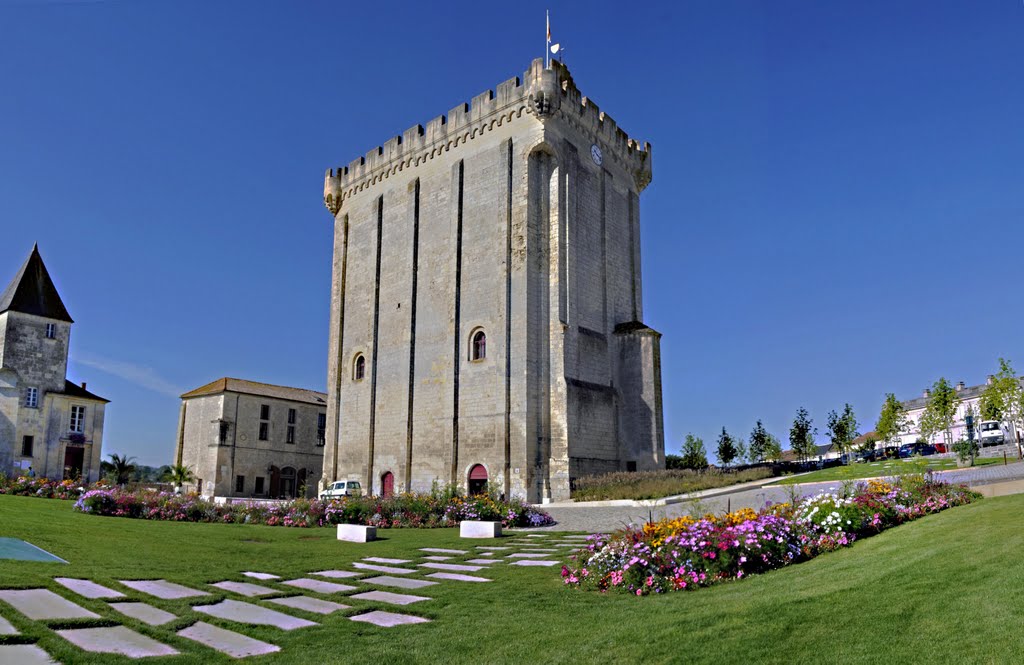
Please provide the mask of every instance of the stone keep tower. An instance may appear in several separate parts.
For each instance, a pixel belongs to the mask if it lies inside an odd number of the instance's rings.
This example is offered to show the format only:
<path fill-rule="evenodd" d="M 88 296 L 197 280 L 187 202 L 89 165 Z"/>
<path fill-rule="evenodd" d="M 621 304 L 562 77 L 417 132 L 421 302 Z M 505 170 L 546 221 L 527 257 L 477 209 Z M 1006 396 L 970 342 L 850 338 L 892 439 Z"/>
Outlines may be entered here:
<path fill-rule="evenodd" d="M 651 147 L 631 139 L 589 99 L 581 96 L 565 66 L 537 59 L 524 76 L 507 81 L 422 126 L 415 126 L 349 164 L 326 173 L 324 199 L 335 223 L 328 382 L 328 423 L 322 486 L 338 478 L 360 479 L 365 491 L 429 490 L 434 481 L 474 488 L 486 479 L 510 494 L 536 502 L 568 498 L 571 478 L 599 472 L 656 469 L 665 466 L 658 333 L 643 324 L 640 254 L 639 195 L 651 180 Z"/>

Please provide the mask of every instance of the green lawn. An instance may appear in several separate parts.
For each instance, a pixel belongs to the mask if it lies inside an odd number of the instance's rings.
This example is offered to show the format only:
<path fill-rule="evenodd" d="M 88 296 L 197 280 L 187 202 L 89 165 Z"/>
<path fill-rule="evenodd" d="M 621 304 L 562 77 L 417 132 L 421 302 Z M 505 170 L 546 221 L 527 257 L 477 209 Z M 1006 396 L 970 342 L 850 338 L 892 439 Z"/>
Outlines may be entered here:
<path fill-rule="evenodd" d="M 414 592 L 435 598 L 403 610 L 433 619 L 433 623 L 384 629 L 348 621 L 343 614 L 307 616 L 322 625 L 286 633 L 270 628 L 243 627 L 242 632 L 280 645 L 284 651 L 257 662 L 320 663 L 549 663 L 765 663 L 1003 663 L 1024 661 L 1021 615 L 1024 611 L 1024 529 L 1020 529 L 1024 495 L 987 500 L 917 521 L 857 543 L 854 547 L 769 574 L 700 591 L 642 598 L 583 592 L 563 587 L 556 569 L 495 567 L 487 574 L 496 580 L 491 584 L 445 583 Z M 81 600 L 51 581 L 52 576 L 85 577 L 115 586 L 118 578 L 165 578 L 194 585 L 239 577 L 244 569 L 296 576 L 325 568 L 336 568 L 363 556 L 414 558 L 419 547 L 466 547 L 454 530 L 385 530 L 383 541 L 362 545 L 336 542 L 333 529 L 297 529 L 236 525 L 160 523 L 76 514 L 68 502 L 0 496 L 0 536 L 22 537 L 70 561 L 70 565 L 3 561 L 0 565 L 0 587 L 48 587 L 105 616 L 176 647 L 186 655 L 146 662 L 189 663 L 228 662 L 213 652 L 175 636 L 173 632 L 199 619 L 227 627 L 233 625 L 190 611 L 190 602 L 155 600 L 123 588 L 128 595 L 181 615 L 179 621 L 157 629 L 123 619 L 100 601 Z M 1 602 L 0 613 L 63 663 L 129 663 L 120 657 L 83 655 L 40 624 L 29 621 Z M 371 605 L 352 600 L 353 613 Z"/>
<path fill-rule="evenodd" d="M 821 482 L 839 480 L 848 480 L 899 475 L 909 473 L 919 473 L 927 468 L 934 471 L 956 469 L 958 468 L 956 460 L 947 458 L 921 458 L 917 459 L 897 459 L 866 463 L 857 463 L 824 469 L 786 478 L 776 483 L 780 485 Z M 1004 463 L 1003 458 L 977 458 L 974 466 L 984 466 Z M 1011 458 L 1010 463 L 1018 460 Z"/>

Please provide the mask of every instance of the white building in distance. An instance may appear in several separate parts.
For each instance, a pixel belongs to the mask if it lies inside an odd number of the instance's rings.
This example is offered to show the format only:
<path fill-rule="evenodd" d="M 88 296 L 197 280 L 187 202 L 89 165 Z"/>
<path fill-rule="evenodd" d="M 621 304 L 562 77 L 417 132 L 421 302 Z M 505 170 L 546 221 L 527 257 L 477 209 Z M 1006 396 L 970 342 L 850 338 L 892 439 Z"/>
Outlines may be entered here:
<path fill-rule="evenodd" d="M 946 452 L 951 444 L 961 439 L 967 439 L 967 429 L 965 417 L 972 408 L 976 418 L 975 427 L 975 436 L 978 437 L 977 424 L 979 419 L 981 395 L 992 380 L 991 376 L 986 383 L 967 387 L 962 380 L 955 385 L 958 399 L 954 425 L 951 429 L 952 440 L 947 440 L 947 432 L 935 432 L 927 442 L 939 448 L 940 452 Z M 925 389 L 920 397 L 908 400 L 902 402 L 908 419 L 908 426 L 900 436 L 899 445 L 913 443 L 926 438 L 921 433 L 919 423 L 931 395 L 929 389 Z M 1020 443 L 1024 433 L 1004 421 L 1002 427 L 1007 444 Z M 1019 380 L 1024 389 L 1024 377 Z"/>

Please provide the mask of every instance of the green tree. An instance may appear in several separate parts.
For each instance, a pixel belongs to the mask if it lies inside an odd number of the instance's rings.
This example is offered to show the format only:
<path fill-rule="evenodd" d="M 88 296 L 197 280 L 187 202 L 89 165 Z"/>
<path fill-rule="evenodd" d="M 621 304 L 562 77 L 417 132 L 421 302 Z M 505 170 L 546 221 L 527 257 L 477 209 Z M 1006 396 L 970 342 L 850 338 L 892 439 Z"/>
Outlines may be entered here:
<path fill-rule="evenodd" d="M 999 413 L 998 417 L 991 419 L 1004 421 L 1009 427 L 1011 440 L 1015 440 L 1018 426 L 1024 419 L 1024 391 L 1010 361 L 1003 358 L 999 358 L 1000 371 L 992 377 L 992 383 L 986 388 L 986 392 L 992 391 L 993 395 L 991 399 Z"/>
<path fill-rule="evenodd" d="M 703 470 L 709 466 L 706 454 L 705 444 L 701 438 L 688 433 L 686 436 L 682 446 L 682 467 L 690 469 Z"/>
<path fill-rule="evenodd" d="M 736 436 L 734 439 L 734 446 L 736 450 L 736 455 L 735 460 L 738 464 L 742 464 L 747 459 L 748 453 L 748 448 L 743 436 Z"/>
<path fill-rule="evenodd" d="M 790 430 L 790 446 L 798 458 L 805 461 L 814 456 L 817 452 L 815 440 L 818 431 L 813 428 L 813 421 L 805 407 L 799 407 L 796 416 Z"/>
<path fill-rule="evenodd" d="M 767 461 L 780 461 L 782 458 L 782 447 L 781 443 L 777 437 L 769 433 L 767 436 L 764 452 L 763 459 Z"/>
<path fill-rule="evenodd" d="M 749 458 L 752 463 L 758 463 L 764 461 L 767 457 L 767 450 L 769 434 L 764 427 L 761 420 L 759 419 L 751 433 L 749 439 Z"/>
<path fill-rule="evenodd" d="M 944 439 L 947 445 L 952 445 L 952 428 L 955 418 L 958 401 L 956 389 L 942 376 L 938 381 L 933 384 L 925 409 L 920 419 L 919 428 L 926 441 L 930 441 L 932 436 L 939 431 L 945 434 Z"/>
<path fill-rule="evenodd" d="M 116 484 L 123 485 L 129 481 L 136 468 L 132 462 L 135 458 L 126 455 L 122 456 L 115 454 L 110 455 L 111 474 Z"/>
<path fill-rule="evenodd" d="M 852 447 L 852 440 L 859 436 L 858 423 L 851 405 L 846 403 L 841 414 L 831 410 L 827 417 L 827 427 L 833 447 L 842 455 L 848 453 Z"/>
<path fill-rule="evenodd" d="M 718 439 L 716 453 L 719 460 L 724 466 L 728 467 L 736 458 L 738 454 L 738 450 L 735 444 L 735 441 L 732 436 L 728 434 L 724 426 Z"/>
<path fill-rule="evenodd" d="M 683 464 L 683 460 L 682 456 L 678 455 L 670 454 L 666 454 L 665 459 L 665 467 L 670 470 L 675 469 L 681 469 L 685 468 Z"/>
<path fill-rule="evenodd" d="M 178 489 L 183 485 L 189 483 L 194 482 L 195 477 L 193 472 L 189 466 L 176 464 L 169 467 L 164 475 L 165 481 L 170 483 Z"/>
<path fill-rule="evenodd" d="M 995 384 L 989 384 L 983 392 L 979 400 L 979 406 L 980 416 L 982 420 L 987 420 L 1002 421 L 1002 413 L 1001 409 L 1002 399 L 997 390 Z"/>
<path fill-rule="evenodd" d="M 893 393 L 887 393 L 878 419 L 875 426 L 876 435 L 887 445 L 893 445 L 902 432 L 907 429 L 909 421 L 902 403 L 897 399 Z"/>

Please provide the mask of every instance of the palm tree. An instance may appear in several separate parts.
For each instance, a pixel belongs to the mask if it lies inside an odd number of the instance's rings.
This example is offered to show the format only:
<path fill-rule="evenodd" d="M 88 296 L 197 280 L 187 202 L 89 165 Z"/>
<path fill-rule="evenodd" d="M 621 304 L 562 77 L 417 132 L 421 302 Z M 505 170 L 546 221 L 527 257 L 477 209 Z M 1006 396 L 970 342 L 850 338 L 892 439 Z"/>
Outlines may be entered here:
<path fill-rule="evenodd" d="M 123 485 L 129 482 L 131 475 L 136 469 L 135 465 L 131 462 L 136 458 L 125 455 L 121 456 L 115 454 L 111 454 L 111 472 L 115 479 L 116 484 Z"/>
<path fill-rule="evenodd" d="M 181 486 L 187 483 L 191 483 L 196 479 L 190 467 L 180 464 L 176 464 L 170 466 L 164 478 L 175 486 L 175 491 L 180 491 Z"/>

